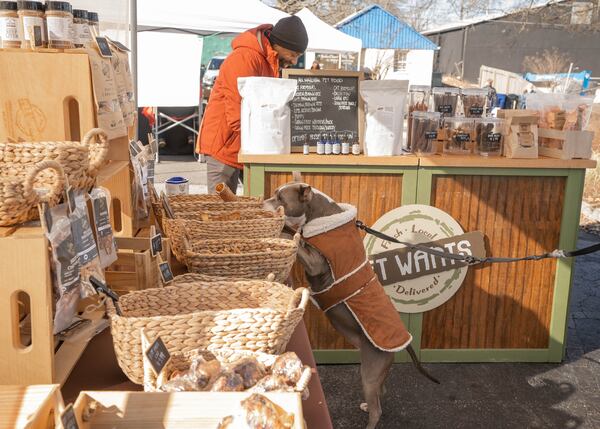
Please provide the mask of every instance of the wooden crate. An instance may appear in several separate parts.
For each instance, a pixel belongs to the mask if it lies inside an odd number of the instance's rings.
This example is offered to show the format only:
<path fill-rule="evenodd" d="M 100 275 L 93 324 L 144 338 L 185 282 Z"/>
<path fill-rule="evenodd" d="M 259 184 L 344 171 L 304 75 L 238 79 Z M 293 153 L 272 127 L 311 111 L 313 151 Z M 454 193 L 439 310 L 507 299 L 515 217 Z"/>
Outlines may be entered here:
<path fill-rule="evenodd" d="M 80 429 L 98 428 L 157 429 L 181 429 L 185 428 L 206 429 L 214 429 L 224 417 L 232 414 L 239 403 L 251 393 L 239 392 L 218 393 L 200 392 L 163 393 L 122 392 L 101 392 L 83 391 L 78 397 L 74 407 L 76 417 Z M 267 397 L 287 412 L 295 415 L 293 429 L 305 429 L 300 393 L 266 393 Z M 95 408 L 95 412 L 90 412 L 90 404 Z"/>
<path fill-rule="evenodd" d="M 562 148 L 548 148 L 540 145 L 538 149 L 540 155 L 566 160 L 571 159 L 591 159 L 592 155 L 592 146 L 594 135 L 594 131 L 563 131 L 543 128 L 539 128 L 538 131 L 539 138 L 547 138 L 562 141 Z"/>
<path fill-rule="evenodd" d="M 120 295 L 133 291 L 157 287 L 162 285 L 159 271 L 157 258 L 152 257 L 150 250 L 150 238 L 135 237 L 131 238 L 119 237 L 116 238 L 118 249 L 118 260 L 113 264 L 107 268 L 105 273 L 107 284 Z M 161 255 L 162 260 L 170 263 L 171 257 L 169 239 L 163 237 L 163 251 Z"/>
<path fill-rule="evenodd" d="M 6 385 L 0 387 L 0 427 L 4 428 L 27 429 L 45 429 L 59 426 L 59 417 L 64 407 L 59 385 L 36 385 L 26 386 Z"/>
<path fill-rule="evenodd" d="M 133 176 L 130 170 L 130 165 L 129 161 L 110 161 L 99 173 L 97 180 L 97 185 L 107 188 L 111 193 L 110 212 L 111 222 L 115 236 L 126 237 L 130 237 L 134 236 L 137 230 L 134 224 L 134 205 L 132 197 L 132 188 Z"/>

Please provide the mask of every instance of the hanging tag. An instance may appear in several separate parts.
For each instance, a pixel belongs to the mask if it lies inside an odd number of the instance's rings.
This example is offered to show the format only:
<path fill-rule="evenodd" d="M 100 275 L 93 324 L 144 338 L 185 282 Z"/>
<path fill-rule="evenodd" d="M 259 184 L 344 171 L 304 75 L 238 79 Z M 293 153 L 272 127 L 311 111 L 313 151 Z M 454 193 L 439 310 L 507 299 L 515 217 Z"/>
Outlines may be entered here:
<path fill-rule="evenodd" d="M 129 144 L 130 153 L 132 157 L 136 157 L 140 152 L 140 149 L 136 142 L 132 140 Z"/>
<path fill-rule="evenodd" d="M 174 280 L 174 276 L 171 270 L 170 266 L 168 262 L 163 262 L 160 254 L 161 253 L 157 254 L 157 261 L 159 268 L 160 274 L 164 285 L 166 285 L 170 283 Z"/>
<path fill-rule="evenodd" d="M 159 377 L 161 373 L 170 360 L 171 356 L 166 346 L 160 337 L 157 337 L 155 341 L 144 351 L 145 355 L 151 365 L 151 367 L 157 377 Z M 144 332 L 142 330 L 142 336 L 143 334 L 148 344 L 149 342 Z"/>
<path fill-rule="evenodd" d="M 73 406 L 73 404 L 69 404 L 63 412 L 60 417 L 64 429 L 79 429 Z"/>
<path fill-rule="evenodd" d="M 113 55 L 109 45 L 108 40 L 104 37 L 95 37 L 95 39 L 96 45 L 99 51 L 101 56 L 105 58 L 112 58 Z"/>
<path fill-rule="evenodd" d="M 150 242 L 150 246 L 151 254 L 154 258 L 155 257 L 162 252 L 163 249 L 162 244 L 162 237 L 160 233 L 156 234 L 156 229 L 154 225 L 152 225 L 151 228 L 150 237 L 151 235 Z"/>

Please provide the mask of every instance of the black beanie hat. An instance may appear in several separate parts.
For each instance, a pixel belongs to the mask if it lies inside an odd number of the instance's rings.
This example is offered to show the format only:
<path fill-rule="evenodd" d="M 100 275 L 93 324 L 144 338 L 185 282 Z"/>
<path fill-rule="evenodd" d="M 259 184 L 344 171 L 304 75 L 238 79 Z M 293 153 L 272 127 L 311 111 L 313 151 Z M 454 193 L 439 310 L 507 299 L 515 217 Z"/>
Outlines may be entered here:
<path fill-rule="evenodd" d="M 305 26 L 300 18 L 296 16 L 292 16 L 283 18 L 277 22 L 271 31 L 269 38 L 272 44 L 276 44 L 282 47 L 298 53 L 302 53 L 306 50 L 308 43 L 308 37 Z"/>

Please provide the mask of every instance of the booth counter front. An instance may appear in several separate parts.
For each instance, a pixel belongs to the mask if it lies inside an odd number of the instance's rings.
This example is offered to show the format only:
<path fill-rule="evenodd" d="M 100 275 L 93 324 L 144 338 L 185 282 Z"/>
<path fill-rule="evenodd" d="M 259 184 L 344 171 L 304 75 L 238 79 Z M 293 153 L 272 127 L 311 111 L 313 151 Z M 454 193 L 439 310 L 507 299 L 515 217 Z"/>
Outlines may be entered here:
<path fill-rule="evenodd" d="M 356 205 L 359 220 L 371 226 L 384 214 L 400 206 L 415 204 L 433 206 L 447 213 L 458 222 L 464 231 L 481 231 L 484 235 L 487 255 L 517 257 L 576 247 L 585 169 L 595 167 L 595 161 L 583 160 L 486 158 L 477 156 L 390 157 L 291 155 L 240 155 L 239 161 L 244 164 L 245 195 L 270 197 L 276 188 L 292 180 L 292 171 L 302 172 L 303 181 L 329 195 L 336 201 Z M 428 311 L 401 315 L 413 336 L 413 346 L 421 360 L 427 362 L 558 362 L 563 359 L 566 341 L 568 307 L 574 261 L 569 259 L 546 259 L 506 264 L 488 264 L 470 267 L 461 288 L 445 303 Z M 304 318 L 318 363 L 350 363 L 359 361 L 359 353 L 333 329 L 323 314 L 312 305 Z M 307 286 L 302 267 L 296 264 L 293 271 L 294 286 Z M 408 361 L 407 353 L 397 354 L 397 362 Z"/>

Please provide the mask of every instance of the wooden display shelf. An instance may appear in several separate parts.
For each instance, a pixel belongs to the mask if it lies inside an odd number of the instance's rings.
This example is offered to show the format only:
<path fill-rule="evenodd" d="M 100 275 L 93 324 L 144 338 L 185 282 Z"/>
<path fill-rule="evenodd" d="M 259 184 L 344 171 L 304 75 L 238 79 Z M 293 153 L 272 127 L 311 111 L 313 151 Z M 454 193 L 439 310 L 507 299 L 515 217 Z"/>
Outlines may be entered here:
<path fill-rule="evenodd" d="M 320 155 L 312 154 L 308 155 L 298 154 L 276 155 L 247 155 L 241 154 L 237 157 L 239 162 L 245 164 L 291 164 L 314 165 L 345 166 L 359 166 L 363 165 L 376 166 L 419 166 L 419 158 L 413 155 L 397 156 L 387 156 L 370 157 L 363 155 Z"/>
<path fill-rule="evenodd" d="M 6 428 L 46 429 L 53 427 L 61 427 L 59 421 L 59 417 L 64 407 L 63 400 L 58 385 L 33 385 L 29 386 L 7 385 L 0 385 L 0 421 L 1 427 Z"/>
<path fill-rule="evenodd" d="M 8 236 L 8 229 L 3 230 L 6 235 L 0 239 L 0 306 L 3 310 L 0 314 L 0 348 L 3 358 L 0 367 L 0 384 L 61 384 L 65 381 L 86 347 L 87 340 L 63 342 L 57 350 L 53 334 L 53 297 L 50 262 L 47 241 L 41 226 L 17 228 Z M 19 323 L 27 318 L 32 328 L 22 331 Z M 95 328 L 93 323 L 86 330 Z"/>

